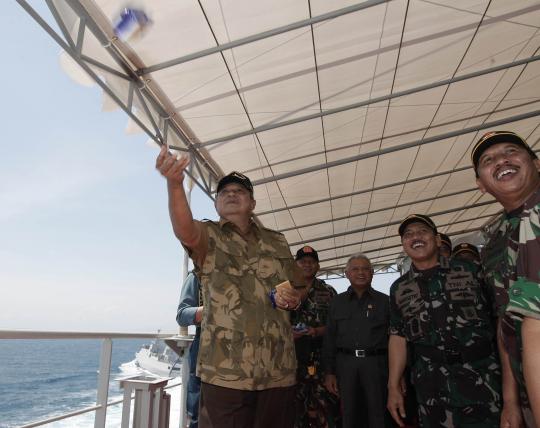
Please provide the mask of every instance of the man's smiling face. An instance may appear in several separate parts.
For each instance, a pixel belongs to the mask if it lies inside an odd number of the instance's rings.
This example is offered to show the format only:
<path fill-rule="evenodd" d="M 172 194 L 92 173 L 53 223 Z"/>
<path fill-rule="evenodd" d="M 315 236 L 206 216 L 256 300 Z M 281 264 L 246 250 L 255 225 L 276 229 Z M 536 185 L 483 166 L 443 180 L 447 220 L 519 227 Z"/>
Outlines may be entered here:
<path fill-rule="evenodd" d="M 519 207 L 526 199 L 537 188 L 540 183 L 539 169 L 540 163 L 538 159 L 534 159 L 526 149 L 513 143 L 498 143 L 488 148 L 483 152 L 478 161 L 477 174 L 478 174 L 477 183 L 480 190 L 488 193 L 495 197 L 508 211 Z"/>
<path fill-rule="evenodd" d="M 422 222 L 413 222 L 408 224 L 403 232 L 402 241 L 404 250 L 415 264 L 436 264 L 438 260 L 439 247 L 441 246 L 440 237 L 432 229 Z"/>

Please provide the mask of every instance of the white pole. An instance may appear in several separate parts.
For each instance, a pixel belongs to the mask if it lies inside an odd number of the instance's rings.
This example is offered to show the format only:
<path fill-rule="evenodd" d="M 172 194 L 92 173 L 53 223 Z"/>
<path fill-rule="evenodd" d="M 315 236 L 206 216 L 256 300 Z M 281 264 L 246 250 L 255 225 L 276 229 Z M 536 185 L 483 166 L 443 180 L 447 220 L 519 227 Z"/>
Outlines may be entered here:
<path fill-rule="evenodd" d="M 189 362 L 188 358 L 189 352 L 189 347 L 184 349 L 184 353 L 182 359 L 181 380 L 182 384 L 181 393 L 180 426 L 181 428 L 185 428 L 187 425 L 187 408 L 186 404 L 187 400 L 187 387 L 189 380 Z M 189 260 L 188 254 L 184 249 L 184 254 L 182 278 L 184 282 L 188 274 Z M 191 202 L 191 195 L 194 183 L 188 175 L 187 178 L 187 192 L 186 196 L 189 205 Z M 188 327 L 181 327 L 179 332 L 180 336 L 188 336 Z M 190 168 L 192 168 L 192 164 L 190 164 Z"/>
<path fill-rule="evenodd" d="M 111 367 L 112 341 L 110 338 L 105 338 L 102 343 L 98 380 L 97 401 L 97 405 L 102 406 L 96 410 L 94 424 L 94 428 L 104 428 L 105 426 L 107 406 L 110 371 Z"/>

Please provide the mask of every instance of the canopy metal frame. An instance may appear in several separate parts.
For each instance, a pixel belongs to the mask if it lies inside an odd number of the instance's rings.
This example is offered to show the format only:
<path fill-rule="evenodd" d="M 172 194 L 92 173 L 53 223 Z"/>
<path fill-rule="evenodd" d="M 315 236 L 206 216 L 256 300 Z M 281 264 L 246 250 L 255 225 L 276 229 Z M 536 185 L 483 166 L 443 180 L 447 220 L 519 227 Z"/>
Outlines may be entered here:
<path fill-rule="evenodd" d="M 364 188 L 345 193 L 334 193 L 302 202 L 288 203 L 281 184 L 288 180 L 324 171 L 329 184 L 330 170 L 370 159 L 380 160 L 384 155 L 416 149 L 450 139 L 474 135 L 481 131 L 534 119 L 534 125 L 526 138 L 532 138 L 531 146 L 539 141 L 536 132 L 540 126 L 540 92 L 532 94 L 530 99 L 519 100 L 503 105 L 504 95 L 490 109 L 473 114 L 474 124 L 470 125 L 463 118 L 438 124 L 431 120 L 427 127 L 405 131 L 403 135 L 422 135 L 406 143 L 390 145 L 382 144 L 400 134 L 393 134 L 385 128 L 391 102 L 439 88 L 445 91 L 436 110 L 440 109 L 450 86 L 512 70 L 516 75 L 505 95 L 509 93 L 521 76 L 540 59 L 540 41 L 530 53 L 506 62 L 465 73 L 457 72 L 468 50 L 483 28 L 503 22 L 516 22 L 520 25 L 539 29 L 522 18 L 540 10 L 540 2 L 509 10 L 497 16 L 489 16 L 488 11 L 490 2 L 477 21 L 465 23 L 458 27 L 403 40 L 410 12 L 408 0 L 403 18 L 400 41 L 387 46 L 325 63 L 318 62 L 314 25 L 393 3 L 388 0 L 370 0 L 311 16 L 311 4 L 308 0 L 309 17 L 220 44 L 208 19 L 208 29 L 214 36 L 215 46 L 152 64 L 145 64 L 128 44 L 116 37 L 111 23 L 100 10 L 96 0 L 74 0 L 66 3 L 79 20 L 75 33 L 53 0 L 46 1 L 55 23 L 49 23 L 32 8 L 26 0 L 16 0 L 21 6 L 127 115 L 157 145 L 167 145 L 172 152 L 190 154 L 191 164 L 187 174 L 204 193 L 213 198 L 219 180 L 228 166 L 213 158 L 211 149 L 225 145 L 232 148 L 244 137 L 253 137 L 253 142 L 266 162 L 259 165 L 247 165 L 244 172 L 268 170 L 264 177 L 253 180 L 255 186 L 275 185 L 284 203 L 257 211 L 257 220 L 287 214 L 293 219 L 293 211 L 330 203 L 330 214 L 328 218 L 305 222 L 293 221 L 277 228 L 283 233 L 296 234 L 302 239 L 290 240 L 291 247 L 331 239 L 335 244 L 319 251 L 334 251 L 336 255 L 323 260 L 322 268 L 327 276 L 342 276 L 343 264 L 331 265 L 347 256 L 336 254 L 338 250 L 379 240 L 379 247 L 365 252 L 375 253 L 398 249 L 399 245 L 385 245 L 381 242 L 390 236 L 386 233 L 382 239 L 362 239 L 356 244 L 338 244 L 334 238 L 398 225 L 398 220 L 337 232 L 333 226 L 331 234 L 303 237 L 302 230 L 344 220 L 351 220 L 390 210 L 405 209 L 421 203 L 437 201 L 474 192 L 475 186 L 460 190 L 444 189 L 430 197 L 422 197 L 402 203 L 400 193 L 393 203 L 365 209 L 345 215 L 335 214 L 331 204 L 341 200 L 352 199 L 361 195 L 370 196 L 381 191 L 454 175 L 472 169 L 470 165 L 460 165 L 426 174 L 412 175 L 377 186 L 374 180 Z M 208 101 L 228 96 L 237 96 L 250 127 L 244 130 L 201 140 L 181 113 L 189 104 L 179 108 L 161 88 L 154 74 L 219 54 L 235 89 L 217 94 Z M 282 74 L 257 83 L 237 85 L 225 54 L 237 48 L 291 32 L 305 27 L 311 33 L 314 67 Z M 319 85 L 319 73 L 352 61 L 392 52 L 397 52 L 391 89 L 388 93 L 329 108 L 324 108 Z M 461 35 L 469 42 L 451 77 L 411 86 L 402 90 L 393 90 L 402 49 L 432 40 Z M 300 111 L 293 111 L 262 124 L 254 125 L 251 112 L 244 102 L 243 93 L 278 82 L 283 82 L 314 72 L 317 84 L 318 105 L 312 105 L 317 111 L 282 120 Z M 305 167 L 289 167 L 302 157 L 271 162 L 261 141 L 262 134 L 318 119 L 325 150 L 308 155 L 313 157 L 323 155 L 324 161 Z M 386 117 L 380 138 L 363 140 L 350 145 L 327 148 L 324 118 L 350 111 L 369 107 L 386 102 Z M 480 201 L 480 197 L 450 209 L 436 210 L 428 214 L 435 216 L 464 212 L 469 209 L 494 206 L 495 200 Z M 89 35 L 97 39 L 110 61 L 102 61 L 84 53 L 84 44 Z M 378 143 L 378 149 L 350 156 L 336 156 L 330 161 L 328 154 L 370 143 Z M 386 269 L 402 257 L 397 252 L 376 258 L 377 269 Z M 480 219 L 494 219 L 490 213 L 466 220 L 455 218 L 453 222 L 439 225 L 443 228 Z M 103 75 L 110 75 L 125 83 L 128 92 L 109 82 Z M 475 226 L 453 234 L 457 236 L 482 230 Z M 275 173 L 273 169 L 289 165 L 287 172 Z"/>

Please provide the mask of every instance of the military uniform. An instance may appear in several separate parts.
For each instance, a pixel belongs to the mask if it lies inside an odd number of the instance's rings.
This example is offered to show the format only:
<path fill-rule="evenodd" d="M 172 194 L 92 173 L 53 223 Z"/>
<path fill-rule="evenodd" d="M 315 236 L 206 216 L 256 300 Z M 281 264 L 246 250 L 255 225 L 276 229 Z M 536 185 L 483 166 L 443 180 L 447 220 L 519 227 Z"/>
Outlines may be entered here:
<path fill-rule="evenodd" d="M 421 427 L 498 427 L 500 414 L 500 368 L 495 351 L 494 322 L 490 309 L 491 303 L 478 267 L 471 263 L 460 261 L 452 261 L 440 256 L 439 265 L 424 271 L 416 271 L 413 267 L 392 285 L 390 293 L 390 334 L 404 337 L 411 345 L 413 353 L 411 370 L 412 382 L 416 390 Z"/>
<path fill-rule="evenodd" d="M 287 243 L 282 234 L 251 223 L 252 239 L 244 239 L 232 223 L 223 220 L 219 222 L 207 221 L 200 222 L 204 235 L 201 240 L 204 246 L 191 252 L 196 268 L 195 272 L 200 279 L 205 306 L 201 326 L 201 339 L 198 363 L 198 374 L 203 382 L 223 387 L 251 391 L 295 385 L 296 362 L 289 313 L 272 307 L 268 294 L 276 285 L 288 280 L 293 280 L 295 265 Z"/>
<path fill-rule="evenodd" d="M 501 327 L 503 343 L 508 352 L 513 373 L 519 385 L 522 409 L 528 426 L 534 426 L 524 381 L 522 366 L 522 347 L 521 328 L 524 316 L 540 319 L 540 188 L 518 209 L 508 213 L 504 213 L 491 231 L 490 238 L 482 252 L 482 260 L 486 274 L 486 281 L 492 286 L 495 293 L 495 304 L 497 313 L 501 318 Z"/>
<path fill-rule="evenodd" d="M 323 340 L 322 336 L 314 337 L 305 335 L 295 340 L 295 347 L 298 365 L 297 372 L 297 386 L 296 399 L 297 405 L 295 423 L 295 427 L 299 428 L 310 427 L 316 428 L 334 426 L 335 420 L 339 413 L 337 399 L 328 392 L 324 385 L 324 373 L 321 366 L 321 359 Z M 331 300 L 337 294 L 335 290 L 320 279 L 315 278 L 306 298 L 302 303 L 299 309 L 291 314 L 291 322 L 293 327 L 300 326 L 317 328 L 322 326 L 326 326 L 327 316 Z"/>

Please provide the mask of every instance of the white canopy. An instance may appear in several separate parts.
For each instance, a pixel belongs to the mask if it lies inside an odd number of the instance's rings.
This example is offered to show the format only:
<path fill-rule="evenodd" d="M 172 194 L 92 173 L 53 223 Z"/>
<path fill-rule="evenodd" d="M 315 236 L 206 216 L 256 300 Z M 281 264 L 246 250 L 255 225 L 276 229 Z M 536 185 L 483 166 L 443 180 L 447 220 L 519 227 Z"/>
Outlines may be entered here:
<path fill-rule="evenodd" d="M 469 150 L 483 132 L 501 128 L 519 133 L 534 147 L 540 138 L 540 1 L 512 0 L 372 0 L 368 1 L 324 0 L 149 0 L 132 3 L 153 21 L 130 40 L 120 40 L 112 30 L 125 2 L 116 0 L 49 1 L 59 33 L 42 21 L 24 0 L 17 0 L 104 90 L 106 110 L 118 105 L 130 116 L 130 129 L 141 128 L 157 143 L 166 143 L 174 150 L 191 152 L 193 161 L 192 177 L 211 196 L 220 177 L 234 169 L 246 174 L 254 181 L 258 218 L 265 226 L 283 231 L 293 251 L 307 243 L 319 251 L 323 271 L 339 274 L 349 255 L 362 251 L 379 267 L 393 264 L 403 258 L 396 225 L 409 213 L 427 213 L 455 242 L 482 228 L 501 208 L 492 198 L 477 191 Z"/>

